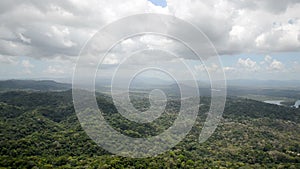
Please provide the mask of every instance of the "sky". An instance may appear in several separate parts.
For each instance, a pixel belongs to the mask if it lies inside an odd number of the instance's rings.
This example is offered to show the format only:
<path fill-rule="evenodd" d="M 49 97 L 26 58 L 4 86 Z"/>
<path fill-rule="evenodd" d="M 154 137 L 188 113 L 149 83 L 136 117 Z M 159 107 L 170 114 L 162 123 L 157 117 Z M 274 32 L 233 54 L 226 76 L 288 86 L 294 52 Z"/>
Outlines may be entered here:
<path fill-rule="evenodd" d="M 300 0 L 214 0 L 210 1 L 192 0 L 132 0 L 128 1 L 116 0 L 64 0 L 46 0 L 42 1 L 36 0 L 27 1 L 15 0 L 1 0 L 0 5 L 0 79 L 53 79 L 70 80 L 80 51 L 86 42 L 102 27 L 126 16 L 145 13 L 155 13 L 171 15 L 187 21 L 200 29 L 210 40 L 218 52 L 227 79 L 294 80 L 300 80 L 300 23 Z M 166 50 L 180 49 L 178 42 L 162 37 L 146 35 L 125 40 L 114 47 L 113 51 L 104 61 L 103 69 L 98 71 L 99 77 L 112 76 L 114 71 L 121 62 L 124 52 L 137 50 L 140 46 L 146 46 L 150 48 L 162 47 Z M 201 79 L 205 70 L 199 61 L 191 59 L 188 53 L 183 53 L 178 60 L 163 59 L 157 64 L 164 64 L 171 69 L 177 70 L 181 77 L 186 77 L 178 68 L 177 61 L 184 59 L 193 72 Z M 134 66 L 150 62 L 157 61 L 155 57 L 144 54 L 135 57 Z M 216 65 L 207 65 L 206 69 L 214 70 Z M 180 31 L 186 28 L 171 28 Z M 127 72 L 125 66 L 123 72 Z"/>

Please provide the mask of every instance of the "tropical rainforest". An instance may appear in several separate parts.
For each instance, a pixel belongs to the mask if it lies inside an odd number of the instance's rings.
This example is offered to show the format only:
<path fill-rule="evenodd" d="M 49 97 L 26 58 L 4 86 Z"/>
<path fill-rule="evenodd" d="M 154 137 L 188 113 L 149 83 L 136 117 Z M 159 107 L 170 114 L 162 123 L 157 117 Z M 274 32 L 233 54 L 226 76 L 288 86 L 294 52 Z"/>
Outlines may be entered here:
<path fill-rule="evenodd" d="M 213 135 L 205 142 L 200 144 L 198 138 L 209 108 L 210 97 L 201 97 L 201 105 L 196 122 L 189 134 L 180 143 L 170 150 L 154 157 L 146 158 L 131 158 L 114 155 L 101 148 L 84 132 L 78 120 L 73 106 L 71 90 L 57 91 L 9 90 L 0 92 L 0 168 L 296 168 L 300 168 L 300 109 L 263 103 L 258 101 L 232 96 L 227 98 L 225 109 L 220 123 Z M 102 93 L 97 93 L 98 106 L 111 126 L 123 134 L 134 137 L 145 137 L 159 134 L 172 125 L 177 116 L 181 101 L 175 98 L 168 101 L 164 116 L 156 121 L 142 124 L 134 123 L 121 116 L 118 112 L 109 96 Z M 136 108 L 142 109 L 150 105 L 148 99 L 132 99 Z"/>

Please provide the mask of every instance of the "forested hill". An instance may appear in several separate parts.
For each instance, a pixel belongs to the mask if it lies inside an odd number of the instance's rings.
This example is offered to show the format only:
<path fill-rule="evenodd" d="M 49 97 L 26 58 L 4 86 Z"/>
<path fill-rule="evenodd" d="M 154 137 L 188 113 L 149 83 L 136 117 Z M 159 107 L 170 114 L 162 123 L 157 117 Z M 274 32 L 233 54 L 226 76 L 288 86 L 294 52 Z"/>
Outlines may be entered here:
<path fill-rule="evenodd" d="M 223 116 L 229 118 L 237 118 L 235 117 L 244 118 L 248 117 L 251 118 L 261 118 L 265 117 L 269 118 L 287 120 L 296 122 L 300 124 L 300 109 L 291 108 L 283 106 L 273 105 L 253 100 L 235 97 L 228 97 L 227 100 L 225 110 Z M 23 108 L 27 110 L 33 110 L 37 108 L 46 107 L 50 108 L 67 107 L 65 106 L 73 107 L 72 100 L 72 91 L 70 90 L 59 92 L 50 92 L 52 91 L 44 92 L 20 91 L 11 91 L 0 93 L 0 102 L 10 105 L 18 106 Z M 98 93 L 99 106 L 107 107 L 109 106 L 114 107 L 111 101 L 108 96 Z M 209 100 L 207 96 L 200 100 L 203 101 L 206 108 L 209 104 Z M 101 102 L 106 102 L 102 105 Z M 143 104 L 147 104 L 146 102 Z"/>
<path fill-rule="evenodd" d="M 0 81 L 0 91 L 3 90 L 36 90 L 41 91 L 60 90 L 67 90 L 71 88 L 71 84 L 61 83 L 50 80 L 43 80 L 39 81 L 33 80 L 6 80 L 4 81 Z"/>
<path fill-rule="evenodd" d="M 234 97 L 228 98 L 222 121 L 214 134 L 207 142 L 200 145 L 197 141 L 209 104 L 209 98 L 202 98 L 203 104 L 199 112 L 199 118 L 188 136 L 178 145 L 171 150 L 156 157 L 141 159 L 134 159 L 115 156 L 105 151 L 94 143 L 82 130 L 73 108 L 71 90 L 60 92 L 11 91 L 0 93 L 0 167 L 9 168 L 86 168 L 222 168 L 281 168 L 300 168 L 300 109 L 296 109 L 267 104 L 260 102 Z M 174 118 L 177 114 L 172 107 L 179 106 L 175 101 L 170 104 L 171 108 L 167 113 L 167 118 L 163 118 L 158 122 L 143 124 L 131 123 L 118 114 L 109 97 L 98 93 L 98 106 L 103 111 L 108 122 L 117 130 L 127 135 L 135 137 L 150 136 L 158 134 L 171 125 Z M 138 104 L 142 107 L 149 103 L 139 100 Z"/>

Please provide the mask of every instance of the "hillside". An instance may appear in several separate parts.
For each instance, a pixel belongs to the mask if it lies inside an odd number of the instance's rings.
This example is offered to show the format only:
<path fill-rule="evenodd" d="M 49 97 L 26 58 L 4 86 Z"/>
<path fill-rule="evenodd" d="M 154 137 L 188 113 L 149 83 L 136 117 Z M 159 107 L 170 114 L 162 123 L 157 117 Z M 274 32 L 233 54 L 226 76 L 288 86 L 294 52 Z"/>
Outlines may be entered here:
<path fill-rule="evenodd" d="M 71 85 L 69 84 L 61 83 L 50 80 L 43 80 L 39 81 L 33 80 L 7 80 L 3 81 L 0 81 L 0 91 L 3 90 L 35 90 L 42 91 L 61 90 L 66 90 L 71 88 Z"/>
<path fill-rule="evenodd" d="M 225 110 L 224 118 L 214 134 L 207 142 L 200 145 L 197 141 L 209 102 L 209 98 L 202 98 L 203 105 L 199 112 L 199 117 L 195 126 L 184 140 L 170 151 L 153 158 L 135 159 L 113 156 L 95 144 L 82 130 L 73 109 L 71 91 L 59 92 L 44 92 L 13 91 L 0 94 L 0 167 L 15 168 L 31 168 L 35 166 L 42 168 L 72 168 L 76 167 L 83 168 L 170 168 L 217 168 L 221 167 L 232 168 L 277 168 L 281 167 L 300 168 L 300 113 L 299 109 L 295 109 L 262 103 L 256 101 L 232 97 L 228 99 Z M 169 111 L 169 118 L 164 118 L 159 121 L 143 125 L 131 122 L 123 118 L 116 110 L 108 97 L 98 93 L 98 106 L 104 111 L 105 117 L 112 126 L 124 134 L 136 137 L 156 135 L 172 124 L 172 119 L 176 118 L 176 108 Z M 137 104 L 147 104 L 141 101 Z"/>

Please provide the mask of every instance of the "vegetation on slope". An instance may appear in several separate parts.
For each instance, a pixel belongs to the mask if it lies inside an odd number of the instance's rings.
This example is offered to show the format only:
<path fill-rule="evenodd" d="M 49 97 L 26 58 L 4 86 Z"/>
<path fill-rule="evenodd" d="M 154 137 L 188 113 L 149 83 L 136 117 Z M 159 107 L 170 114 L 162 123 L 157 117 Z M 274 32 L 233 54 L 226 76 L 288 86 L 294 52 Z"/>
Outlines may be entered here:
<path fill-rule="evenodd" d="M 209 98 L 202 98 L 203 105 L 200 109 L 196 124 L 186 138 L 171 150 L 155 157 L 140 159 L 125 158 L 113 155 L 96 145 L 83 131 L 77 119 L 72 103 L 71 91 L 59 92 L 33 92 L 13 91 L 0 94 L 0 167 L 11 168 L 223 168 L 300 168 L 300 110 L 296 109 L 267 104 L 251 100 L 232 97 L 228 99 L 222 121 L 213 136 L 205 143 L 199 144 L 198 139 L 208 108 Z M 103 111 L 108 122 L 116 129 L 125 134 L 135 137 L 150 136 L 158 134 L 171 125 L 177 115 L 178 101 L 174 100 L 168 103 L 168 110 L 162 118 L 152 123 L 144 124 L 133 123 L 119 115 L 109 97 L 98 93 L 98 105 Z M 147 107 L 148 102 L 138 100 L 137 107 Z"/>

